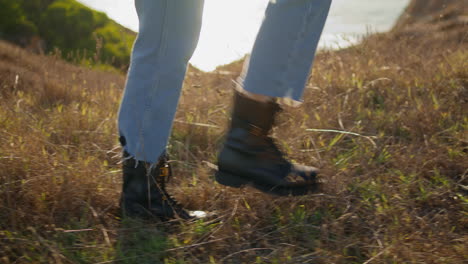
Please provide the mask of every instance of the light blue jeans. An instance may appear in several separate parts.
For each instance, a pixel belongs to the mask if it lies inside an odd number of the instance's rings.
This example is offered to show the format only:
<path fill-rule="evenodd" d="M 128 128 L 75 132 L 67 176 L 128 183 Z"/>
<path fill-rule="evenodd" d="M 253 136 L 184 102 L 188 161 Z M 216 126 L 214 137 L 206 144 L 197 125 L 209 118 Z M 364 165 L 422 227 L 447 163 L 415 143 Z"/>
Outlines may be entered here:
<path fill-rule="evenodd" d="M 160 156 L 165 150 L 171 130 L 188 62 L 197 44 L 200 32 L 204 0 L 134 0 L 139 20 L 139 34 L 134 44 L 126 86 L 120 108 L 118 120 L 119 133 L 125 140 L 124 149 L 136 159 L 152 163 L 157 162 Z M 270 0 L 259 32 L 249 60 L 245 65 L 239 80 L 241 87 L 251 93 L 274 97 L 287 97 L 300 102 L 314 58 L 316 50 L 332 0 Z"/>

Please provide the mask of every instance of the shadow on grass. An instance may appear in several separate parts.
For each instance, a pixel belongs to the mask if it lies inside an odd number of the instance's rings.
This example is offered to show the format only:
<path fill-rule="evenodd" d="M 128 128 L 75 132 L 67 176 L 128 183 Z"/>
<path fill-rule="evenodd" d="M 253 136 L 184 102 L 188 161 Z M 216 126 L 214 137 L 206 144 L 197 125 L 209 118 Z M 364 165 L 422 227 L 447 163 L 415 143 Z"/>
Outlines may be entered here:
<path fill-rule="evenodd" d="M 160 263 L 164 263 L 164 258 L 168 256 L 166 250 L 171 246 L 168 238 L 168 234 L 170 227 L 166 224 L 150 222 L 137 219 L 126 218 L 122 220 L 120 229 L 118 233 L 118 240 L 116 246 L 115 258 L 113 262 L 114 263 L 135 264 L 133 263 L 143 264 L 150 263 L 154 264 Z"/>

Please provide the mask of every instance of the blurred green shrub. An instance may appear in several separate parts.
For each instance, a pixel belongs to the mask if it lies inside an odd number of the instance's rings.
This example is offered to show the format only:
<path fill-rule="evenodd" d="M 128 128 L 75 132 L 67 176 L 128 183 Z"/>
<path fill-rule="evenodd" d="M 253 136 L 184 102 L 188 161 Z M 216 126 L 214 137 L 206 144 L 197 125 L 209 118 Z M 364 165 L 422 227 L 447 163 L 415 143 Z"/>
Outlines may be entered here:
<path fill-rule="evenodd" d="M 0 37 L 24 46 L 25 39 L 38 36 L 45 41 L 46 52 L 51 52 L 58 48 L 66 59 L 77 61 L 82 60 L 92 60 L 96 63 L 107 63 L 117 67 L 123 67 L 128 64 L 132 44 L 135 38 L 136 34 L 108 18 L 106 14 L 91 9 L 75 0 L 0 0 Z"/>
<path fill-rule="evenodd" d="M 94 18 L 92 11 L 88 8 L 82 5 L 69 0 L 58 0 L 51 4 L 50 4 L 41 17 L 40 22 L 41 35 L 52 45 L 60 48 L 65 54 L 75 50 L 83 49 L 92 51 L 96 45 L 92 35 L 95 29 Z"/>
<path fill-rule="evenodd" d="M 27 19 L 24 12 L 19 3 L 19 2 L 11 0 L 0 0 L 0 37 L 12 41 L 20 41 L 20 38 L 27 38 L 33 35 L 37 34 L 37 27 Z"/>

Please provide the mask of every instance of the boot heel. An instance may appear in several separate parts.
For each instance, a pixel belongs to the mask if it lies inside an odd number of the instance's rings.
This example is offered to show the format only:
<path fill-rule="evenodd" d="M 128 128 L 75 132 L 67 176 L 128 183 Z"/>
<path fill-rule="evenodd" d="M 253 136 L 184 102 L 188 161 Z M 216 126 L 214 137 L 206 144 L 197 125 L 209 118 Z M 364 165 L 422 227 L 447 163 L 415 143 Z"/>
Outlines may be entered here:
<path fill-rule="evenodd" d="M 223 185 L 236 188 L 239 188 L 249 183 L 248 181 L 238 176 L 236 176 L 232 174 L 227 173 L 218 171 L 215 175 L 215 178 L 217 182 Z"/>

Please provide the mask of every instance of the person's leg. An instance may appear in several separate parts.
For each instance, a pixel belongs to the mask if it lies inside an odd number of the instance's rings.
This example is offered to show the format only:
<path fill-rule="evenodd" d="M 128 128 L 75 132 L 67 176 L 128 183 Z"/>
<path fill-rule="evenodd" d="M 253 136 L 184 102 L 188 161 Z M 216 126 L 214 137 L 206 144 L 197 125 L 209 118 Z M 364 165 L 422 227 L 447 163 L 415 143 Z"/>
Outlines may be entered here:
<path fill-rule="evenodd" d="M 123 165 L 123 186 L 120 204 L 124 215 L 134 217 L 156 217 L 163 220 L 168 220 L 178 216 L 186 219 L 192 217 L 166 192 L 165 184 L 172 171 L 166 157 L 165 151 L 173 120 L 176 110 L 188 62 L 196 46 L 200 32 L 203 4 L 204 0 L 134 0 L 140 23 L 139 34 L 134 44 L 126 86 L 120 108 L 118 122 L 120 140 L 124 148 Z"/>
<path fill-rule="evenodd" d="M 305 85 L 313 63 L 318 44 L 331 4 L 331 0 L 272 0 L 268 5 L 264 19 L 249 60 L 245 63 L 243 71 L 239 79 L 240 85 L 247 91 L 251 93 L 282 98 L 290 98 L 297 101 L 301 100 Z"/>
<path fill-rule="evenodd" d="M 257 38 L 250 60 L 246 62 L 243 73 L 240 78 L 238 90 L 234 97 L 234 104 L 230 128 L 224 145 L 218 157 L 218 171 L 215 178 L 221 184 L 233 187 L 240 187 L 244 185 L 249 185 L 268 193 L 280 195 L 302 195 L 317 189 L 318 183 L 316 179 L 317 168 L 293 164 L 286 160 L 269 135 L 274 123 L 275 116 L 281 107 L 273 98 L 289 98 L 299 101 L 302 96 L 303 91 L 314 57 L 319 39 L 331 4 L 331 0 L 271 0 L 266 12 L 266 16 Z"/>
<path fill-rule="evenodd" d="M 120 108 L 118 121 L 119 131 L 125 150 L 137 160 L 156 163 L 165 150 L 172 126 L 188 61 L 192 55 L 198 41 L 201 24 L 203 4 L 204 0 L 134 0 L 139 19 L 139 33 L 133 48 L 130 67 L 128 74 L 126 86 Z"/>

